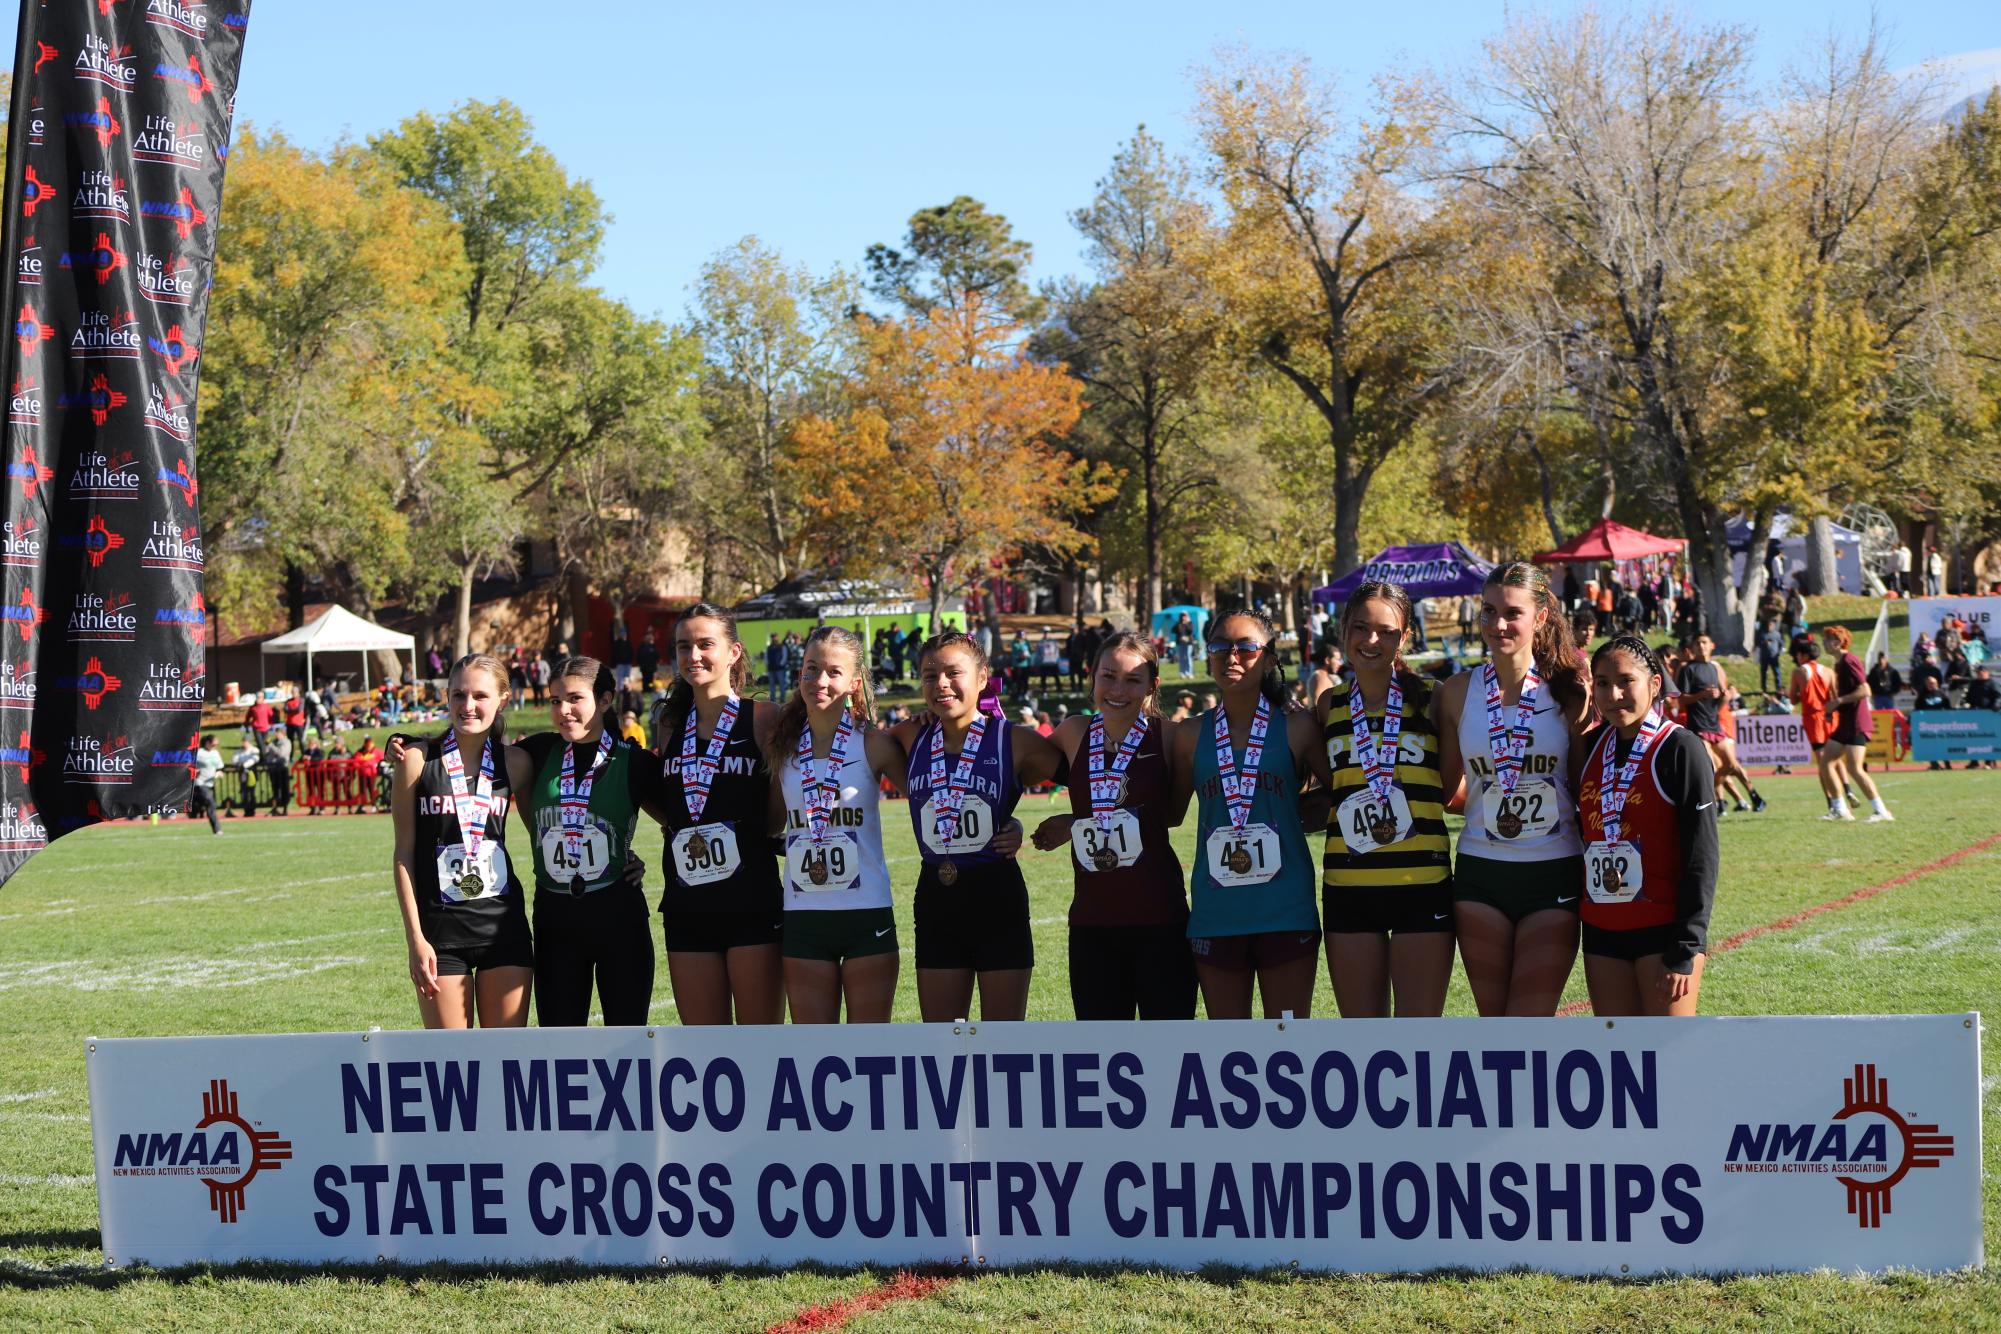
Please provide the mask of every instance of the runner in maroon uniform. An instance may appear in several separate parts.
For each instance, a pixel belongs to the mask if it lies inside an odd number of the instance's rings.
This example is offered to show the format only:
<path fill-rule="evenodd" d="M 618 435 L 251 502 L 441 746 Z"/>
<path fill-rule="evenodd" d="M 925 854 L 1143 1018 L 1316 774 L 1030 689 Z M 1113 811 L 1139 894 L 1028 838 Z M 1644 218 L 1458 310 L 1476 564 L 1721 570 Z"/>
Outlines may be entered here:
<path fill-rule="evenodd" d="M 1591 1003 L 1600 1016 L 1696 1014 L 1719 859 L 1713 769 L 1704 745 L 1694 734 L 1655 710 L 1666 682 L 1651 649 L 1639 637 L 1619 634 L 1600 647 L 1592 659 L 1593 701 L 1606 724 L 1582 740 L 1578 782 L 1580 828 L 1586 846 L 1582 944 Z"/>

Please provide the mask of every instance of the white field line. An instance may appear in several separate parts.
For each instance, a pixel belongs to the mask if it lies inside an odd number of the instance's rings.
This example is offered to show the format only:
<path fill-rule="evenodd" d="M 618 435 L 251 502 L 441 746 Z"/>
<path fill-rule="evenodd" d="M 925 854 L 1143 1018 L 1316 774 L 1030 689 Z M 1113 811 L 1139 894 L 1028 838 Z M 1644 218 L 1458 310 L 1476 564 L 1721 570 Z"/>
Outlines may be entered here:
<path fill-rule="evenodd" d="M 0 1109 L 0 1121 L 8 1120 L 35 1121 L 55 1123 L 87 1123 L 89 1119 L 88 1115 L 77 1113 L 60 1113 L 25 1111 L 15 1111 Z"/>
<path fill-rule="evenodd" d="M 250 945 L 221 957 L 164 959 L 108 967 L 83 960 L 64 960 L 0 965 L 0 992 L 24 988 L 68 988 L 85 992 L 178 990 L 197 988 L 234 988 L 286 980 L 338 968 L 364 965 L 380 960 L 381 954 L 358 955 L 338 954 L 296 955 L 274 952 L 335 940 L 392 934 L 392 928 L 387 926 Z"/>
<path fill-rule="evenodd" d="M 64 916 L 88 909 L 206 902 L 218 899 L 252 895 L 277 885 L 290 889 L 382 878 L 384 872 L 374 870 L 299 880 L 282 879 L 253 886 L 205 891 L 189 894 L 157 895 L 131 900 L 102 898 L 80 903 L 73 900 L 61 901 L 76 904 L 68 907 L 45 907 L 39 911 L 5 914 L 0 914 L 0 921 Z M 290 896 L 288 892 L 244 898 L 243 902 L 252 903 Z"/>
<path fill-rule="evenodd" d="M 1997 943 L 1994 931 L 1973 926 L 1957 926 L 1938 930 L 1914 927 L 1884 930 L 1861 925 L 1831 927 L 1775 943 L 1781 948 L 1833 956 L 1860 957 L 1966 951 L 1973 948 L 1989 948 Z"/>
<path fill-rule="evenodd" d="M 43 1099 L 57 1095 L 60 1091 L 54 1087 L 36 1091 L 0 1094 L 0 1105 L 24 1103 Z"/>

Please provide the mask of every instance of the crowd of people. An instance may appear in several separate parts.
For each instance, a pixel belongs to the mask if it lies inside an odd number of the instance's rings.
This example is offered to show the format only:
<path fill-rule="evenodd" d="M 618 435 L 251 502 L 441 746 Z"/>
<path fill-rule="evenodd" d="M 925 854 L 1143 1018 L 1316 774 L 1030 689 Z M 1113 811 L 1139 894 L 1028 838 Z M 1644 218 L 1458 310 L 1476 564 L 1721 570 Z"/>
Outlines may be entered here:
<path fill-rule="evenodd" d="M 392 744 L 395 884 L 420 1011 L 427 1026 L 524 1024 L 532 991 L 542 1024 L 583 1024 L 595 1002 L 606 1024 L 645 1023 L 656 966 L 643 860 L 634 853 L 643 814 L 664 834 L 658 908 L 674 1005 L 682 1023 L 888 1021 L 901 964 L 881 801 L 902 794 L 920 854 L 911 927 L 920 1017 L 1001 1019 L 1025 1018 L 1036 959 L 1021 856 L 1062 853 L 1073 874 L 1068 946 L 1072 1010 L 1079 1019 L 1193 1018 L 1198 996 L 1210 1018 L 1307 1016 L 1323 957 L 1342 1016 L 1438 1015 L 1457 956 L 1481 1014 L 1552 1014 L 1581 951 L 1593 1005 L 1601 1014 L 1690 1014 L 1697 1007 L 1718 858 L 1714 744 L 1666 714 L 1671 672 L 1640 636 L 1615 634 L 1585 661 L 1544 571 L 1518 562 L 1495 569 L 1476 601 L 1484 662 L 1441 680 L 1409 668 L 1416 613 L 1401 588 L 1372 582 L 1347 602 L 1334 629 L 1338 661 L 1316 664 L 1305 703 L 1279 662 L 1274 625 L 1257 609 L 1211 618 L 1203 642 L 1214 693 L 1164 711 L 1160 647 L 1151 636 L 1104 626 L 1059 647 L 1054 666 L 1087 664 L 1091 713 L 1010 723 L 989 637 L 948 630 L 916 644 L 922 707 L 894 720 L 876 715 L 875 686 L 887 650 L 835 625 L 812 629 L 771 700 L 752 699 L 753 659 L 727 609 L 698 604 L 675 625 L 671 685 L 635 741 L 623 735 L 620 675 L 594 658 L 571 656 L 551 669 L 549 730 L 510 742 L 502 722 L 513 692 L 506 664 L 473 654 L 450 669 L 446 733 Z M 1062 784 L 1070 807 L 1025 831 L 1015 812 L 1024 791 Z M 507 847 L 509 809 L 520 813 L 529 867 L 515 871 Z M 1171 832 L 1194 807 L 1196 857 L 1185 870 Z M 1452 848 L 1444 811 L 1464 796 L 1465 825 Z"/>

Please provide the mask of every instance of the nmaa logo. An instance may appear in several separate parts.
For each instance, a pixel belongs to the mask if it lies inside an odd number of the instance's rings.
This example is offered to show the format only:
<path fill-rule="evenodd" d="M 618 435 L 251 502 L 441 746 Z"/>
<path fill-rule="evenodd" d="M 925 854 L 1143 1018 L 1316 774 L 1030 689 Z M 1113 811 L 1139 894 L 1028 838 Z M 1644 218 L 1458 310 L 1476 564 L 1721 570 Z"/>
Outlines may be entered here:
<path fill-rule="evenodd" d="M 31 445 L 23 448 L 18 458 L 10 458 L 6 465 L 6 477 L 20 482 L 24 500 L 33 500 L 42 485 L 54 478 L 54 470 L 44 466 L 40 463 L 36 450 Z"/>
<path fill-rule="evenodd" d="M 41 343 L 53 339 L 57 333 L 54 327 L 42 322 L 36 309 L 31 303 L 24 303 L 18 315 L 14 328 L 14 333 L 24 358 L 32 355 Z"/>
<path fill-rule="evenodd" d="M 47 832 L 33 804 L 29 802 L 10 802 L 0 803 L 0 850 L 33 850 L 45 846 L 48 840 Z"/>
<path fill-rule="evenodd" d="M 9 603 L 0 602 L 0 619 L 11 623 L 18 632 L 24 644 L 31 640 L 35 631 L 46 619 L 46 610 L 35 603 L 32 588 L 24 588 L 19 602 Z"/>
<path fill-rule="evenodd" d="M 88 111 L 64 113 L 63 119 L 66 126 L 91 130 L 99 141 L 101 149 L 109 150 L 112 140 L 120 134 L 123 127 L 112 111 L 108 97 L 100 97 L 95 108 Z"/>
<path fill-rule="evenodd" d="M 69 484 L 71 494 L 80 496 L 109 495 L 119 498 L 131 498 L 137 495 L 138 476 L 100 452 L 90 451 L 81 456 Z M 88 409 L 94 426 L 105 427 L 112 412 L 126 405 L 129 396 L 111 388 L 107 376 L 101 372 L 94 375 L 84 391 L 59 395 L 57 402 L 61 408 L 82 407 Z M 120 474 L 129 474 L 130 486 L 125 485 Z M 119 457 L 129 462 L 129 451 Z"/>
<path fill-rule="evenodd" d="M 247 1187 L 263 1171 L 278 1171 L 292 1156 L 292 1144 L 274 1131 L 259 1130 L 241 1115 L 237 1096 L 224 1080 L 213 1080 L 203 1098 L 203 1115 L 192 1131 L 120 1133 L 115 1143 L 112 1176 L 191 1176 L 201 1180 L 208 1190 L 211 1208 L 223 1223 L 235 1223 L 244 1206 Z"/>
<path fill-rule="evenodd" d="M 178 495 L 190 507 L 194 506 L 199 490 L 199 483 L 191 474 L 188 461 L 185 457 L 176 459 L 172 468 L 160 466 L 155 481 Z"/>
<path fill-rule="evenodd" d="M 66 270 L 94 272 L 101 288 L 116 271 L 127 264 L 127 256 L 115 246 L 108 232 L 100 230 L 91 249 L 78 252 L 63 252 L 59 258 L 59 267 Z"/>
<path fill-rule="evenodd" d="M 69 783 L 129 784 L 134 780 L 135 754 L 127 736 L 123 735 L 107 738 L 78 734 L 70 737 L 62 768 L 63 781 Z"/>
<path fill-rule="evenodd" d="M 22 209 L 24 218 L 32 218 L 36 209 L 40 204 L 53 197 L 53 190 L 40 180 L 32 163 L 24 168 L 24 179 L 22 191 Z"/>
<path fill-rule="evenodd" d="M 199 106 L 204 96 L 213 90 L 213 84 L 205 73 L 197 56 L 191 54 L 184 64 L 177 65 L 164 61 L 157 63 L 153 74 L 156 78 L 180 85 L 190 106 Z"/>
<path fill-rule="evenodd" d="M 1827 1123 L 1737 1124 L 1733 1130 L 1724 1165 L 1725 1173 L 1832 1175 L 1845 1186 L 1848 1211 L 1863 1229 L 1880 1228 L 1883 1215 L 1891 1212 L 1891 1191 L 1914 1170 L 1935 1168 L 1954 1153 L 1954 1136 L 1940 1133 L 1938 1124 L 1920 1122 L 1891 1108 L 1887 1081 L 1879 1079 L 1875 1064 L 1856 1065 L 1853 1076 L 1843 1081 L 1843 1104 Z"/>
<path fill-rule="evenodd" d="M 173 221 L 180 239 L 190 240 L 192 228 L 208 221 L 205 212 L 194 204 L 191 191 L 183 186 L 174 200 L 141 200 L 140 210 L 142 218 L 165 218 Z"/>
<path fill-rule="evenodd" d="M 160 607 L 155 610 L 155 623 L 165 625 L 203 626 L 206 621 L 205 603 L 202 594 L 198 592 L 193 595 L 191 604 L 187 607 Z"/>
<path fill-rule="evenodd" d="M 155 768 L 186 768 L 190 777 L 194 777 L 195 756 L 199 743 L 199 732 L 190 734 L 184 747 L 179 749 L 160 749 L 153 752 L 149 764 Z"/>
<path fill-rule="evenodd" d="M 124 683 L 122 679 L 108 672 L 99 658 L 93 655 L 87 661 L 82 672 L 73 677 L 60 678 L 58 684 L 60 689 L 73 690 L 81 695 L 88 710 L 94 712 L 106 696 L 117 692 Z"/>
<path fill-rule="evenodd" d="M 178 375 L 183 368 L 199 357 L 200 350 L 197 344 L 190 342 L 178 323 L 169 327 L 162 338 L 147 337 L 147 345 L 162 361 L 169 373 Z"/>
<path fill-rule="evenodd" d="M 84 551 L 92 569 L 101 568 L 105 558 L 109 553 L 124 547 L 125 541 L 123 535 L 110 528 L 102 515 L 92 515 L 82 532 L 63 534 L 58 538 L 58 546 L 64 549 Z"/>
<path fill-rule="evenodd" d="M 29 781 L 34 770 L 46 758 L 45 753 L 33 745 L 28 731 L 24 728 L 19 734 L 18 742 L 12 746 L 0 745 L 0 767 L 18 767 L 20 781 L 25 784 Z"/>

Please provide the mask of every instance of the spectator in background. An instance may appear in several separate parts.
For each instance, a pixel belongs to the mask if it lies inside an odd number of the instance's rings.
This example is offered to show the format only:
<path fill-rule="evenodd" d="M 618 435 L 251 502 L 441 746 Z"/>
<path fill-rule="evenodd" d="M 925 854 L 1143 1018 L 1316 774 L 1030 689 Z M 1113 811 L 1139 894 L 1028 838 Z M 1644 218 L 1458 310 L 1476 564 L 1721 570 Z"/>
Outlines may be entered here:
<path fill-rule="evenodd" d="M 1335 640 L 1328 638 L 1318 642 L 1314 666 L 1305 691 L 1307 705 L 1315 705 L 1326 691 L 1345 689 L 1346 666 L 1341 648 Z"/>
<path fill-rule="evenodd" d="M 1582 592 L 1577 578 L 1576 569 L 1573 564 L 1566 564 L 1562 587 L 1562 599 L 1566 611 L 1574 612 L 1577 608 Z"/>
<path fill-rule="evenodd" d="M 1036 646 L 1036 664 L 1037 690 L 1039 694 L 1060 687 L 1062 683 L 1061 645 L 1045 627 Z"/>
<path fill-rule="evenodd" d="M 295 752 L 302 744 L 307 721 L 306 702 L 295 688 L 285 704 L 283 714 L 285 731 L 292 748 Z"/>
<path fill-rule="evenodd" d="M 252 735 L 246 732 L 242 739 L 241 748 L 230 764 L 238 771 L 242 806 L 242 813 L 245 818 L 254 818 L 257 808 L 257 794 L 256 777 L 263 764 L 261 751 Z"/>
<path fill-rule="evenodd" d="M 1760 691 L 1777 692 L 1783 683 L 1781 675 L 1781 656 L 1786 642 L 1776 622 L 1771 619 L 1764 619 L 1761 624 L 1756 640 L 1756 649 L 1759 672 L 1759 687 Z M 1771 679 L 1771 686 L 1765 685 L 1768 671 Z"/>
<path fill-rule="evenodd" d="M 1479 599 L 1470 593 L 1460 598 L 1457 605 L 1457 620 L 1459 631 L 1459 655 L 1467 656 L 1477 625 L 1480 608 Z M 1575 572 L 1566 566 L 1566 593 L 1575 589 Z M 1574 605 L 1574 598 L 1569 598 L 1566 605 Z M 1484 655 L 1485 647 L 1483 639 L 1482 646 Z"/>
<path fill-rule="evenodd" d="M 1192 716 L 1196 700 L 1192 695 L 1184 693 L 1177 696 L 1175 707 L 1169 718 L 1169 722 L 1180 723 L 1185 721 Z"/>
<path fill-rule="evenodd" d="M 907 637 L 898 622 L 892 622 L 887 630 L 888 660 L 892 682 L 900 682 L 903 677 L 903 665 L 908 655 Z"/>
<path fill-rule="evenodd" d="M 1912 592 L 1911 578 L 1913 567 L 1912 553 L 1908 544 L 1900 542 L 1891 554 L 1891 568 L 1893 588 L 1901 595 L 1909 598 Z"/>
<path fill-rule="evenodd" d="M 1016 703 L 1025 698 L 1028 689 L 1030 672 L 1033 656 L 1024 632 L 1018 628 L 1009 649 L 1008 663 L 1008 683 L 1011 697 Z"/>
<path fill-rule="evenodd" d="M 660 660 L 660 651 L 653 628 L 648 627 L 635 650 L 635 662 L 642 674 L 642 689 L 648 692 L 652 692 Z"/>
<path fill-rule="evenodd" d="M 276 723 L 277 710 L 271 702 L 258 694 L 246 710 L 244 726 L 255 738 L 260 747 L 267 741 Z"/>
<path fill-rule="evenodd" d="M 787 669 L 788 660 L 786 642 L 778 635 L 774 633 L 768 636 L 763 656 L 767 680 L 768 698 L 777 701 L 788 700 L 790 684 Z"/>
<path fill-rule="evenodd" d="M 200 736 L 199 746 L 194 755 L 193 786 L 189 811 L 189 819 L 205 813 L 213 834 L 221 833 L 214 788 L 216 778 L 224 766 L 224 758 L 216 747 L 216 739 L 212 733 Z"/>
<path fill-rule="evenodd" d="M 1903 677 L 1889 661 L 1886 652 L 1879 651 L 1867 677 L 1872 710 L 1888 710 L 1895 707 L 1895 696 L 1903 687 Z"/>
<path fill-rule="evenodd" d="M 1190 613 L 1183 611 L 1172 627 L 1171 634 L 1177 668 L 1183 680 L 1193 675 L 1194 650 L 1196 634 Z"/>
<path fill-rule="evenodd" d="M 1799 580 L 1794 580 L 1787 590 L 1782 618 L 1782 629 L 1788 641 L 1808 632 L 1808 603 Z"/>
<path fill-rule="evenodd" d="M 263 752 L 265 771 L 272 785 L 272 805 L 274 814 L 282 816 L 287 814 L 292 796 L 290 768 L 294 751 L 289 736 L 283 731 L 273 733 Z"/>
<path fill-rule="evenodd" d="M 614 616 L 611 628 L 609 659 L 615 680 L 623 681 L 626 667 L 633 663 L 633 646 L 623 616 Z"/>
<path fill-rule="evenodd" d="M 1092 636 L 1081 616 L 1076 619 L 1073 630 L 1066 639 L 1064 649 L 1069 665 L 1069 679 L 1072 689 L 1082 689 L 1086 683 L 1089 662 L 1092 658 Z"/>
<path fill-rule="evenodd" d="M 1942 595 L 1944 584 L 1945 564 L 1942 556 L 1935 546 L 1928 546 L 1926 560 L 1926 582 L 1929 595 L 1935 597 Z"/>
<path fill-rule="evenodd" d="M 1973 679 L 1972 667 L 1968 656 L 1955 634 L 1949 640 L 1942 633 L 1939 643 L 1939 667 L 1948 691 L 1968 683 Z"/>
<path fill-rule="evenodd" d="M 621 736 L 644 750 L 647 745 L 647 733 L 639 718 L 637 711 L 624 709 L 621 713 Z"/>
<path fill-rule="evenodd" d="M 1590 609 L 1580 609 L 1571 616 L 1571 626 L 1573 641 L 1582 655 L 1590 643 L 1596 636 L 1596 622 L 1595 615 Z M 1483 639 L 1483 657 L 1485 647 Z"/>

